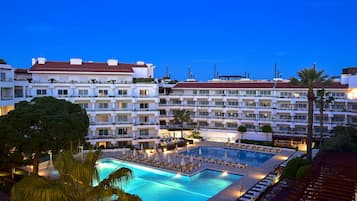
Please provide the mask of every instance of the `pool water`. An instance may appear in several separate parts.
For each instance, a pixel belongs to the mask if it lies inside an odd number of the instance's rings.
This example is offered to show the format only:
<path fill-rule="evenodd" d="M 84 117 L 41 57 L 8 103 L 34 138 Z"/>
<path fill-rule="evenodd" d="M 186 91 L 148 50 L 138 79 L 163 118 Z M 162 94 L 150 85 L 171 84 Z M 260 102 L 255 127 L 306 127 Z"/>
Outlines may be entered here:
<path fill-rule="evenodd" d="M 133 164 L 112 159 L 103 159 L 98 161 L 97 169 L 101 180 L 107 177 L 110 173 L 119 168 L 124 167 L 130 168 L 133 172 L 134 176 L 128 183 L 123 185 L 123 187 L 126 192 L 140 196 L 143 201 L 205 201 L 231 184 L 241 178 L 241 176 L 236 174 L 226 174 L 219 171 L 209 170 L 205 170 L 191 177 L 179 175 L 172 173 L 144 166 Z"/>
<path fill-rule="evenodd" d="M 180 153 L 187 155 L 200 156 L 208 158 L 218 159 L 220 160 L 224 159 L 224 160 L 248 164 L 248 166 L 252 166 L 257 167 L 261 166 L 263 163 L 269 159 L 274 156 L 274 154 L 257 152 L 237 149 L 209 146 L 204 146 L 200 147 L 197 147 Z"/>

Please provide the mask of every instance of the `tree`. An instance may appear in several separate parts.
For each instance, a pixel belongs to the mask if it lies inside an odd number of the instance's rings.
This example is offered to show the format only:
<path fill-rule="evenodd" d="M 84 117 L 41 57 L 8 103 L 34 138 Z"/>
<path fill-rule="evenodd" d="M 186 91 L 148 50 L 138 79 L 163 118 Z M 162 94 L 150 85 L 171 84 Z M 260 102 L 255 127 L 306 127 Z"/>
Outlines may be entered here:
<path fill-rule="evenodd" d="M 4 59 L 0 58 L 0 64 L 7 64 L 7 63 Z"/>
<path fill-rule="evenodd" d="M 323 117 L 324 109 L 325 105 L 329 105 L 330 104 L 334 101 L 334 99 L 331 95 L 330 97 L 328 92 L 327 94 L 325 91 L 325 89 L 321 89 L 317 91 L 317 95 L 315 99 L 315 102 L 319 105 L 320 117 L 320 144 L 319 142 L 320 146 L 321 146 L 323 142 Z"/>
<path fill-rule="evenodd" d="M 96 167 L 96 163 L 99 156 L 99 152 L 89 152 L 86 156 L 84 160 L 79 159 L 75 159 L 70 151 L 63 151 L 54 161 L 54 166 L 58 171 L 59 174 L 58 178 L 52 179 L 36 176 L 30 176 L 25 178 L 13 186 L 11 194 L 11 200 L 21 201 L 25 200 L 34 201 L 57 201 L 61 200 L 66 201 L 89 201 L 106 200 L 129 201 L 138 201 L 142 200 L 138 196 L 127 193 L 122 189 L 120 184 L 123 182 L 128 182 L 132 177 L 132 171 L 127 168 L 122 168 L 118 169 L 112 173 L 106 178 L 100 181 L 98 171 Z"/>
<path fill-rule="evenodd" d="M 191 122 L 190 113 L 190 112 L 184 109 L 182 110 L 178 110 L 174 116 L 174 121 L 175 123 L 180 125 L 181 131 L 181 138 L 183 138 L 183 134 L 184 124 L 190 122 Z"/>
<path fill-rule="evenodd" d="M 299 86 L 308 88 L 307 98 L 308 102 L 308 123 L 307 144 L 307 157 L 308 161 L 312 161 L 312 143 L 313 121 L 313 108 L 315 96 L 314 92 L 314 88 L 319 85 L 319 86 L 323 86 L 330 83 L 331 81 L 328 77 L 327 75 L 323 75 L 324 71 L 323 70 L 317 71 L 315 65 L 311 68 L 305 68 L 298 72 L 298 75 L 299 79 L 295 78 L 291 78 L 290 80 L 291 84 L 295 85 L 299 85 Z"/>
<path fill-rule="evenodd" d="M 52 97 L 38 97 L 33 99 L 29 102 L 25 101 L 21 101 L 15 105 L 15 110 L 11 111 L 1 119 L 0 124 L 1 133 L 4 133 L 14 140 L 9 142 L 7 152 L 14 151 L 14 149 L 25 156 L 26 158 L 30 158 L 33 165 L 33 173 L 38 175 L 38 170 L 39 160 L 41 153 L 51 150 L 55 153 L 62 149 L 72 149 L 74 144 L 84 143 L 85 139 L 84 138 L 88 131 L 89 121 L 86 111 L 76 104 L 64 100 L 60 100 Z"/>
<path fill-rule="evenodd" d="M 244 125 L 240 125 L 237 130 L 238 130 L 238 131 L 241 135 L 239 137 L 239 143 L 240 143 L 244 133 L 248 131 L 247 130 L 245 126 Z"/>

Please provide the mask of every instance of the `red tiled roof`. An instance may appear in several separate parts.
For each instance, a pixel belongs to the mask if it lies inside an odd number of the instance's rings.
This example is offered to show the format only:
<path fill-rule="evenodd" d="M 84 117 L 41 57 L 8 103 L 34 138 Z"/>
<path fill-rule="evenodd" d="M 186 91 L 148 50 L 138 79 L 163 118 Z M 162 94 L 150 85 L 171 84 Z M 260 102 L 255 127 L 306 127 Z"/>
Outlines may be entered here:
<path fill-rule="evenodd" d="M 72 65 L 68 62 L 56 62 L 46 61 L 46 63 L 44 64 L 39 64 L 37 63 L 33 65 L 30 69 L 30 71 L 54 71 L 75 72 L 117 72 L 132 73 L 133 71 L 132 67 L 147 67 L 146 64 L 141 65 L 133 64 L 128 64 L 120 63 L 119 62 L 117 66 L 110 66 L 106 63 L 88 62 L 83 62 L 82 65 Z"/>
<path fill-rule="evenodd" d="M 15 73 L 26 73 L 27 74 L 29 69 L 21 68 L 17 68 L 19 69 L 15 69 Z"/>
<path fill-rule="evenodd" d="M 197 89 L 208 89 L 217 88 L 221 89 L 230 88 L 230 89 L 235 88 L 255 88 L 259 89 L 278 88 L 307 88 L 296 85 L 293 85 L 289 83 L 283 82 L 274 83 L 272 82 L 184 82 L 182 83 L 178 83 L 173 87 L 176 89 L 186 89 L 190 88 Z M 339 83 L 333 83 L 324 87 L 326 88 L 348 88 L 348 85 L 343 85 Z"/>

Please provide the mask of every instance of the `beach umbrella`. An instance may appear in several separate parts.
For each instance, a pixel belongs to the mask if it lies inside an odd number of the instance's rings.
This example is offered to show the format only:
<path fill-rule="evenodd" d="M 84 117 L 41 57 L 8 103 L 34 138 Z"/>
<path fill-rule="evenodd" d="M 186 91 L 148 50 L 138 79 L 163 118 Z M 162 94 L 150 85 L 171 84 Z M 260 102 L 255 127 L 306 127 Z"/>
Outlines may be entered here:
<path fill-rule="evenodd" d="M 194 156 L 190 155 L 190 160 L 191 164 L 193 161 L 193 157 Z"/>
<path fill-rule="evenodd" d="M 155 157 L 155 161 L 159 161 L 160 159 L 159 158 L 159 154 L 156 154 Z"/>
<path fill-rule="evenodd" d="M 122 155 L 125 155 L 125 149 L 123 147 L 122 151 Z"/>
<path fill-rule="evenodd" d="M 169 154 L 167 157 L 167 162 L 170 163 L 171 163 L 171 158 Z"/>
<path fill-rule="evenodd" d="M 136 149 L 134 149 L 133 152 L 133 157 L 136 157 L 137 153 L 136 154 Z"/>
<path fill-rule="evenodd" d="M 200 156 L 202 154 L 201 149 L 200 147 L 198 151 L 199 153 Z"/>
<path fill-rule="evenodd" d="M 225 151 L 224 155 L 224 159 L 227 159 L 227 151 Z"/>
<path fill-rule="evenodd" d="M 141 150 L 143 150 L 143 144 L 141 144 Z"/>
<path fill-rule="evenodd" d="M 183 157 L 181 160 L 181 164 L 180 162 L 181 166 L 185 166 L 185 161 Z"/>

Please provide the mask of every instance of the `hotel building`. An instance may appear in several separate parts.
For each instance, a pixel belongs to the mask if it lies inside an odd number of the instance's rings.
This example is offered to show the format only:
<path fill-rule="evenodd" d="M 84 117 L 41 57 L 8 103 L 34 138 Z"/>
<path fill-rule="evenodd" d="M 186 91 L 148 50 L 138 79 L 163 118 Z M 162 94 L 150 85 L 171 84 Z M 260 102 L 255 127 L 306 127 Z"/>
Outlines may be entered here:
<path fill-rule="evenodd" d="M 174 84 L 167 82 L 157 83 L 154 79 L 154 66 L 140 61 L 134 64 L 126 64 L 112 58 L 105 63 L 85 62 L 80 59 L 72 59 L 68 62 L 58 62 L 48 61 L 44 58 L 32 59 L 32 67 L 28 69 L 19 69 L 13 70 L 10 65 L 0 64 L 1 76 L 0 82 L 1 94 L 0 111 L 2 116 L 14 108 L 14 103 L 23 100 L 30 101 L 33 97 L 46 96 L 53 96 L 60 99 L 65 99 L 79 105 L 87 110 L 90 126 L 86 139 L 92 144 L 105 147 L 121 147 L 130 144 L 138 146 L 152 147 L 159 142 L 158 136 L 172 135 L 176 128 L 176 137 L 180 136 L 180 128 L 173 121 L 176 111 L 184 109 L 189 111 L 193 124 L 186 126 L 191 129 L 198 129 L 203 137 L 210 140 L 233 141 L 238 138 L 264 140 L 286 139 L 303 143 L 307 130 L 307 101 L 306 97 L 307 89 L 292 85 L 288 81 L 278 78 L 271 80 L 251 80 L 247 79 L 233 80 L 216 79 L 206 82 L 196 82 L 191 80 Z M 334 127 L 342 125 L 357 126 L 357 68 L 345 68 L 340 79 L 325 88 L 329 95 L 335 98 L 333 103 L 325 106 L 323 118 L 324 124 L 324 134 L 328 135 Z M 314 120 L 314 138 L 319 139 L 319 106 L 315 103 Z M 272 126 L 273 134 L 264 135 L 260 132 L 263 125 L 268 125 Z M 237 128 L 242 124 L 249 130 L 243 135 L 239 135 Z M 192 133 L 185 130 L 186 135 Z"/>
<path fill-rule="evenodd" d="M 32 67 L 29 69 L 15 69 L 15 75 L 14 92 L 16 101 L 25 100 L 29 101 L 34 97 L 47 96 L 51 96 L 78 104 L 87 111 L 90 122 L 89 132 L 86 138 L 89 143 L 109 148 L 107 147 L 122 147 L 130 144 L 142 147 L 151 147 L 159 141 L 158 136 L 159 129 L 158 86 L 152 78 L 154 77 L 154 66 L 140 61 L 134 64 L 126 64 L 114 59 L 110 59 L 105 63 L 89 62 L 85 62 L 80 59 L 72 59 L 68 62 L 58 62 L 48 61 L 44 58 L 32 59 Z M 9 93 L 5 97 L 10 96 L 11 90 L 9 87 Z"/>
<path fill-rule="evenodd" d="M 199 129 L 201 136 L 215 140 L 227 141 L 228 137 L 232 140 L 236 140 L 238 136 L 237 128 L 241 125 L 244 125 L 248 131 L 244 138 L 264 140 L 272 140 L 272 137 L 278 139 L 297 139 L 297 141 L 304 141 L 307 131 L 308 108 L 307 104 L 307 88 L 303 88 L 291 84 L 286 80 L 278 78 L 271 81 L 253 80 L 246 79 L 234 80 L 225 80 L 217 79 L 207 82 L 183 82 L 172 85 L 163 83 L 160 89 L 160 125 L 162 134 L 168 133 L 177 126 L 173 121 L 175 113 L 179 110 L 185 109 L 189 112 L 195 128 Z M 313 127 L 315 140 L 319 138 L 320 122 L 320 118 L 323 118 L 324 125 L 323 129 L 326 136 L 334 127 L 342 125 L 357 125 L 357 75 L 356 68 L 344 69 L 341 79 L 325 87 L 326 92 L 335 99 L 332 104 L 325 105 L 323 117 L 320 117 L 319 107 L 318 103 L 314 105 L 314 122 Z M 273 133 L 268 138 L 260 132 L 263 125 L 268 125 L 272 127 Z M 315 93 L 319 89 L 315 88 Z"/>

